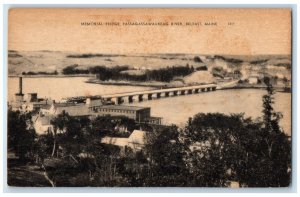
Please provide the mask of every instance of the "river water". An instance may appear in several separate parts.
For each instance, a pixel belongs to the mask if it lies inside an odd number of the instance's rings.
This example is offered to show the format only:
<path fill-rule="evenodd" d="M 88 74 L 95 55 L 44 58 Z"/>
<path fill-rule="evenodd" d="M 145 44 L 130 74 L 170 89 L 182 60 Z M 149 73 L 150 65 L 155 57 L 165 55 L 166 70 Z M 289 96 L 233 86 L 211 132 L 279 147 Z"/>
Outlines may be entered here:
<path fill-rule="evenodd" d="M 246 117 L 256 118 L 262 116 L 262 97 L 266 92 L 265 90 L 253 89 L 241 89 L 237 90 L 220 90 L 213 92 L 207 92 L 198 94 L 164 98 L 158 100 L 146 101 L 140 103 L 136 102 L 129 105 L 152 107 L 151 108 L 151 112 L 152 116 L 156 116 L 163 117 L 163 124 L 176 124 L 179 126 L 184 126 L 188 118 L 200 112 L 207 113 L 218 112 L 227 114 L 234 113 L 245 113 Z M 48 98 L 50 97 L 55 100 L 59 100 L 64 97 L 108 94 L 129 92 L 153 89 L 147 87 L 127 86 L 105 85 L 85 83 L 89 78 L 83 77 L 55 78 L 51 77 L 45 77 L 43 78 L 23 78 L 23 93 L 37 92 L 39 98 Z M 291 135 L 291 93 L 285 93 L 277 92 L 275 95 L 275 102 L 274 106 L 275 110 L 282 113 L 283 117 L 280 123 L 280 125 L 288 135 Z M 8 82 L 8 100 L 10 101 L 14 99 L 14 95 L 18 90 L 18 78 L 9 77 Z"/>

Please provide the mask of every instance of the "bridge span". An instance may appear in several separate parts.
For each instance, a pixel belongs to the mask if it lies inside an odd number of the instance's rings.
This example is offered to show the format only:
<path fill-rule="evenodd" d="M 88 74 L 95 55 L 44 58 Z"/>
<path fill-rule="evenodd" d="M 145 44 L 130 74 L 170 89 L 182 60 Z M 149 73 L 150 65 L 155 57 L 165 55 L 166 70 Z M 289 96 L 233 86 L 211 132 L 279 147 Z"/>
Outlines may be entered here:
<path fill-rule="evenodd" d="M 101 98 L 108 101 L 113 101 L 117 104 L 121 104 L 127 101 L 130 103 L 137 101 L 141 102 L 145 100 L 159 99 L 165 97 L 184 95 L 193 94 L 197 94 L 201 92 L 215 91 L 217 89 L 217 85 L 215 84 L 207 84 L 205 85 L 199 85 L 182 87 L 174 88 L 158 89 L 154 90 L 140 91 L 136 92 L 120 93 L 116 94 L 102 95 Z"/>

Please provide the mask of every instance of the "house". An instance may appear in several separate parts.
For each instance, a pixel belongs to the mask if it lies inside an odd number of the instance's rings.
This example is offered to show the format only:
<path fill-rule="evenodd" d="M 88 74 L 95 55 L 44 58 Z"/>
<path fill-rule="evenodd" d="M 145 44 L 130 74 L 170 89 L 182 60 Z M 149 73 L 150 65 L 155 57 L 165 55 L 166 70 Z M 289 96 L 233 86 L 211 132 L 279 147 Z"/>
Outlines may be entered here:
<path fill-rule="evenodd" d="M 128 146 L 133 149 L 136 150 L 141 150 L 145 145 L 146 131 L 138 130 L 134 130 L 130 136 L 129 135 L 128 142 Z"/>
<path fill-rule="evenodd" d="M 67 113 L 71 116 L 76 116 L 78 117 L 83 116 L 87 116 L 91 115 L 91 114 L 88 107 L 84 104 L 66 103 L 54 103 L 49 107 L 42 107 L 40 111 L 42 115 L 51 115 L 49 116 L 58 115 L 63 113 Z"/>
<path fill-rule="evenodd" d="M 114 145 L 120 147 L 123 152 L 127 146 L 128 147 L 129 147 L 135 151 L 141 150 L 145 145 L 146 143 L 145 144 L 146 131 L 138 130 L 134 130 L 128 138 L 112 137 L 107 136 L 101 139 L 101 143 L 106 144 Z"/>
<path fill-rule="evenodd" d="M 248 78 L 249 84 L 257 84 L 258 82 L 258 77 L 256 77 L 252 76 Z"/>
<path fill-rule="evenodd" d="M 32 120 L 34 129 L 35 129 L 36 133 L 40 135 L 45 134 L 49 132 L 53 132 L 53 124 L 52 126 L 51 121 L 53 117 L 54 116 L 45 116 L 35 115 L 37 116 L 32 116 Z"/>

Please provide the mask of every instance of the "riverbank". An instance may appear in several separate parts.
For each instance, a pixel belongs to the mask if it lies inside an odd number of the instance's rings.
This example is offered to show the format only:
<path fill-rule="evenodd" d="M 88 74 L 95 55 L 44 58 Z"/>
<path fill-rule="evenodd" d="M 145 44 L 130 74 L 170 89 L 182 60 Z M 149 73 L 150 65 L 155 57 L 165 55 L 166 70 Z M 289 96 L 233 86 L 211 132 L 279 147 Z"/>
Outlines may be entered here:
<path fill-rule="evenodd" d="M 132 86 L 140 86 L 145 87 L 160 88 L 158 89 L 165 88 L 175 88 L 185 86 L 183 85 L 177 85 L 170 83 L 165 82 L 149 81 L 145 82 L 125 81 L 101 81 L 97 79 L 89 79 L 86 83 L 98 84 L 105 85 L 113 85 Z M 217 84 L 219 90 L 223 90 L 242 89 L 266 89 L 267 87 L 266 85 L 254 84 L 237 84 L 230 86 L 223 86 L 219 84 Z M 280 92 L 284 92 L 291 93 L 291 87 L 275 86 L 273 86 L 274 90 Z"/>
<path fill-rule="evenodd" d="M 77 78 L 84 77 L 88 78 L 85 82 L 85 83 L 96 84 L 112 86 L 128 86 L 147 87 L 160 89 L 163 88 L 175 88 L 179 87 L 188 86 L 189 85 L 180 84 L 169 82 L 149 81 L 145 82 L 133 81 L 117 81 L 113 80 L 105 81 L 101 81 L 94 76 L 96 75 L 88 74 L 77 74 L 73 75 L 10 75 L 7 77 L 12 78 L 16 78 L 21 76 L 25 78 Z M 223 86 L 223 84 L 217 84 L 218 86 L 217 90 L 245 89 L 266 89 L 267 87 L 266 85 L 258 84 L 243 84 L 233 83 L 232 85 L 228 86 Z M 274 90 L 280 92 L 292 93 L 291 92 L 291 87 L 277 86 L 273 86 Z M 189 84 L 192 85 L 196 85 L 194 84 Z M 202 84 L 197 84 L 200 85 Z"/>
<path fill-rule="evenodd" d="M 135 86 L 150 87 L 155 88 L 170 87 L 174 87 L 176 86 L 171 86 L 170 83 L 154 81 L 141 82 L 133 81 L 111 81 L 113 80 L 107 81 L 101 81 L 97 79 L 90 79 L 85 82 L 87 83 L 95 84 L 108 85 L 114 85 L 131 86 Z"/>
<path fill-rule="evenodd" d="M 23 77 L 26 78 L 61 78 L 76 77 L 95 77 L 95 75 L 93 74 L 76 74 L 72 75 L 8 75 L 9 78 Z"/>
<path fill-rule="evenodd" d="M 266 89 L 267 87 L 266 85 L 262 85 L 254 84 L 256 85 L 250 84 L 238 84 L 234 87 L 229 89 Z M 291 93 L 291 87 L 279 86 L 275 86 L 277 85 L 273 86 L 272 86 L 274 90 L 278 92 L 282 92 Z M 226 89 L 225 87 L 224 89 Z"/>

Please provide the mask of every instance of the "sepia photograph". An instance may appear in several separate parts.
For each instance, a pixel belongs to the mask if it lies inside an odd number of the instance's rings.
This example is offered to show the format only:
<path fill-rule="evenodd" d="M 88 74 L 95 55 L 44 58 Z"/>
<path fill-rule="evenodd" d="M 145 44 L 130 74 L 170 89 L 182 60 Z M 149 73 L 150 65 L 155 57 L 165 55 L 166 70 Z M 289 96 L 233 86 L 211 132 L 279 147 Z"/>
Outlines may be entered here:
<path fill-rule="evenodd" d="M 8 12 L 7 83 L 7 156 L 7 187 L 131 187 L 230 188 L 291 188 L 293 171 L 292 158 L 292 9 L 288 8 L 10 8 Z"/>

